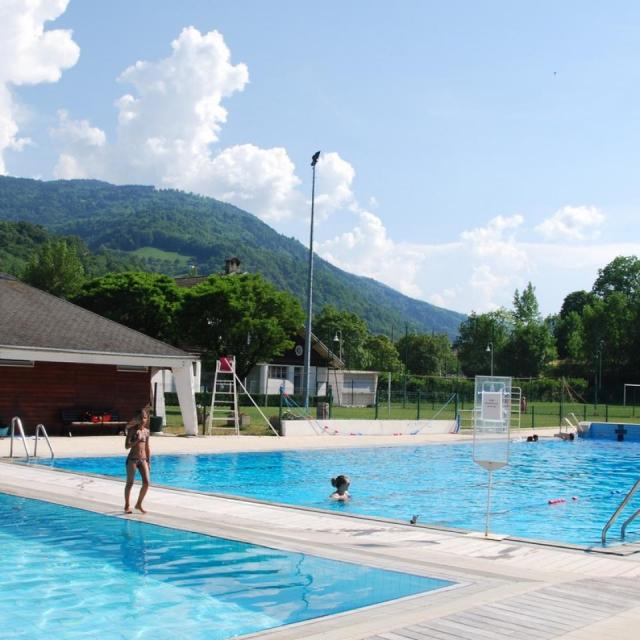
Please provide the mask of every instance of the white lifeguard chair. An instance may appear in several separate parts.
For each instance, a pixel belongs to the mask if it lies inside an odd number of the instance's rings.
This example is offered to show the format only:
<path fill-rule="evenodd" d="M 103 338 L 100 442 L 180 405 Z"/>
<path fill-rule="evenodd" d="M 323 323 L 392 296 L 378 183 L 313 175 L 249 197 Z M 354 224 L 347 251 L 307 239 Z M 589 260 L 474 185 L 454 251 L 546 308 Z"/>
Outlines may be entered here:
<path fill-rule="evenodd" d="M 237 436 L 240 432 L 240 426 L 238 405 L 237 380 L 235 369 L 235 356 L 224 356 L 217 359 L 210 408 L 206 421 L 206 435 L 212 435 L 214 426 L 217 429 L 233 429 Z"/>

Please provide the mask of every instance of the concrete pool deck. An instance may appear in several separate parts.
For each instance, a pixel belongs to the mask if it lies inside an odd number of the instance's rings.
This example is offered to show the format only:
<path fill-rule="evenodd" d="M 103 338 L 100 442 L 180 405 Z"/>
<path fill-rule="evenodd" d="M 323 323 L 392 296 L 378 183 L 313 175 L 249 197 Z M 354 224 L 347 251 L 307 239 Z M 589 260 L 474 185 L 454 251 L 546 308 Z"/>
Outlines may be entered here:
<path fill-rule="evenodd" d="M 468 640 L 562 638 L 569 640 L 636 640 L 640 623 L 640 545 L 626 545 L 627 556 L 543 545 L 509 539 L 495 540 L 471 533 L 455 532 L 365 517 L 357 517 L 158 487 L 152 487 L 145 504 L 149 514 L 126 516 L 157 524 L 341 560 L 446 579 L 458 583 L 455 587 L 368 608 L 284 627 L 250 636 L 273 640 L 290 640 L 296 638 L 336 640 Z M 0 491 L 122 517 L 123 481 L 16 464 L 0 463 Z M 266 437 L 219 437 L 201 438 L 153 437 L 152 453 L 190 453 L 409 444 L 466 441 L 468 435 L 447 436 L 275 438 Z M 54 438 L 53 444 L 57 457 L 124 454 L 121 437 Z M 9 455 L 7 439 L 0 441 L 0 456 Z M 45 454 L 46 444 L 41 442 L 40 454 Z"/>

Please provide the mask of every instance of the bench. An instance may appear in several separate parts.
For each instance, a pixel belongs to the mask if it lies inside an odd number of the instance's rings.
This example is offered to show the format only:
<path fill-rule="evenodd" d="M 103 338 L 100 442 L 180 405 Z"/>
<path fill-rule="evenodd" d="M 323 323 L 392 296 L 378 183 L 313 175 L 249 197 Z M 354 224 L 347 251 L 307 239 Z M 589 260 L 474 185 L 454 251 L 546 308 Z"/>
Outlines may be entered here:
<path fill-rule="evenodd" d="M 121 421 L 119 414 L 116 410 L 100 410 L 81 408 L 66 408 L 61 410 L 60 414 L 63 425 L 70 427 L 80 427 L 84 429 L 92 427 L 102 427 L 115 428 L 117 433 L 123 430 L 127 423 L 126 421 Z"/>

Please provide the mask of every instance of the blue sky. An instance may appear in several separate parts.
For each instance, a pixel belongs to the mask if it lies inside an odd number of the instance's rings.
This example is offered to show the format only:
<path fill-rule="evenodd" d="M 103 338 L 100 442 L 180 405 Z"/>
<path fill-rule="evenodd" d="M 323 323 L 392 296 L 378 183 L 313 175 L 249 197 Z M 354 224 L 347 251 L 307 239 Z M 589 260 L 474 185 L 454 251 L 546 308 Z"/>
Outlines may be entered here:
<path fill-rule="evenodd" d="M 84 177 L 180 188 L 225 199 L 259 216 L 278 231 L 307 243 L 312 152 L 324 151 L 317 172 L 316 252 L 341 268 L 377 279 L 411 296 L 467 313 L 511 306 L 514 290 L 533 282 L 544 314 L 557 312 L 566 293 L 591 287 L 598 271 L 617 255 L 638 255 L 638 206 L 640 4 L 632 2 L 463 2 L 328 0 L 322 3 L 209 0 L 158 1 L 0 0 L 0 168 L 6 174 L 46 179 Z"/>

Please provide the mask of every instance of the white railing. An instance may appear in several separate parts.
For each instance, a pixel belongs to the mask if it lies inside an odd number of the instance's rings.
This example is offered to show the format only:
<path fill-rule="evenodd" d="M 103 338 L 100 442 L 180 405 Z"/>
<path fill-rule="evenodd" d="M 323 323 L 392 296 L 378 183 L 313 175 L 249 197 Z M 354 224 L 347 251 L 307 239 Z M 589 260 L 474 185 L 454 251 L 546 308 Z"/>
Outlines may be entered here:
<path fill-rule="evenodd" d="M 37 449 L 39 440 L 42 436 L 47 443 L 52 460 L 54 457 L 54 453 L 52 445 L 47 434 L 45 426 L 41 423 L 37 425 L 35 435 L 33 456 L 31 456 L 29 453 L 24 430 L 21 419 L 16 416 L 11 419 L 10 438 L 10 450 L 9 457 L 13 459 L 14 441 L 17 437 L 22 441 L 27 461 L 32 457 L 37 457 Z"/>

